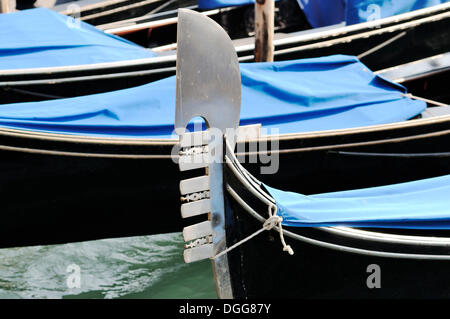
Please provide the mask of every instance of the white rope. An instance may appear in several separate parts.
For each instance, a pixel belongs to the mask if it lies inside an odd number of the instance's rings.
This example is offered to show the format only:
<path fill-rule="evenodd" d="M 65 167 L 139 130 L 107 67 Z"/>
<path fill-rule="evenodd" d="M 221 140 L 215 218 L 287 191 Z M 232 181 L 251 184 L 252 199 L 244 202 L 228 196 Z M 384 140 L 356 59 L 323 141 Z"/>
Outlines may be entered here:
<path fill-rule="evenodd" d="M 283 246 L 283 251 L 287 252 L 291 255 L 295 254 L 290 246 L 291 245 L 287 245 L 284 239 L 282 224 L 281 224 L 283 220 L 280 216 L 277 215 L 277 207 L 276 205 L 273 205 L 269 206 L 269 219 L 263 224 L 265 225 L 269 222 L 271 218 L 276 218 L 278 219 L 276 224 L 271 224 L 271 228 L 272 228 L 278 224 L 280 237 L 281 242 Z"/>
<path fill-rule="evenodd" d="M 400 38 L 401 38 L 407 34 L 407 32 L 405 31 L 384 42 L 361 54 L 356 57 L 361 60 L 363 58 L 381 49 L 395 41 Z"/>
<path fill-rule="evenodd" d="M 212 259 L 216 259 L 232 250 L 237 247 L 248 241 L 262 232 L 266 230 L 268 231 L 272 229 L 278 225 L 279 229 L 280 239 L 283 246 L 283 251 L 287 252 L 291 255 L 295 254 L 289 244 L 288 246 L 285 241 L 281 224 L 283 220 L 280 216 L 277 215 L 277 209 L 276 205 L 270 205 L 269 208 L 269 218 L 263 223 L 263 227 L 257 231 L 240 241 L 230 247 L 215 255 Z"/>
<path fill-rule="evenodd" d="M 401 94 L 404 96 L 413 99 L 424 101 L 424 102 L 438 106 L 448 106 L 448 104 L 446 104 L 439 102 L 435 101 L 420 97 L 418 97 L 412 94 L 408 93 L 404 94 Z"/>

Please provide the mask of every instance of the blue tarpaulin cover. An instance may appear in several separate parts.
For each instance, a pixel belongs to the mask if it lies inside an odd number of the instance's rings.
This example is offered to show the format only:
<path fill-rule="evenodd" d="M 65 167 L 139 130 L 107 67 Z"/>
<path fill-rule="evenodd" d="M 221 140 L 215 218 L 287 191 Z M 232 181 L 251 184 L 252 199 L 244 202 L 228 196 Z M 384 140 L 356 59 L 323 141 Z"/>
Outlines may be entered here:
<path fill-rule="evenodd" d="M 241 64 L 242 92 L 241 125 L 261 123 L 264 128 L 279 130 L 279 134 L 323 130 L 339 129 L 396 122 L 407 120 L 423 112 L 427 106 L 424 102 L 412 100 L 404 96 L 406 88 L 375 75 L 354 57 L 337 55 L 327 57 L 271 63 L 257 63 Z M 38 102 L 19 103 L 0 106 L 0 126 L 41 131 L 83 135 L 170 138 L 174 129 L 175 92 L 175 76 L 138 87 L 88 96 Z M 278 132 L 268 130 L 267 134 L 273 134 Z"/>
<path fill-rule="evenodd" d="M 346 0 L 297 0 L 312 27 L 315 28 L 338 24 L 344 22 L 346 17 Z"/>
<path fill-rule="evenodd" d="M 0 70 L 79 65 L 155 57 L 155 53 L 118 36 L 110 35 L 88 24 L 44 8 L 38 8 L 0 15 Z"/>
<path fill-rule="evenodd" d="M 201 9 L 212 9 L 225 7 L 234 6 L 238 6 L 250 4 L 254 4 L 256 0 L 198 0 L 198 7 Z"/>
<path fill-rule="evenodd" d="M 355 24 L 393 16 L 399 14 L 429 7 L 450 1 L 450 0 L 297 0 L 312 27 L 315 28 L 333 25 L 341 23 L 345 21 L 347 25 Z M 256 0 L 198 0 L 198 6 L 202 9 L 212 9 L 224 7 L 254 4 Z"/>
<path fill-rule="evenodd" d="M 345 21 L 347 25 L 355 24 L 374 20 L 388 17 L 400 14 L 441 4 L 450 1 L 450 0 L 297 0 L 300 6 L 303 10 L 310 24 L 315 28 L 338 24 Z"/>
<path fill-rule="evenodd" d="M 308 19 L 308 20 L 313 28 L 326 26 L 343 22 L 345 19 L 345 0 L 297 0 Z M 198 5 L 200 9 L 213 9 L 225 7 L 246 5 L 255 3 L 255 0 L 198 0 Z"/>
<path fill-rule="evenodd" d="M 225 7 L 238 6 L 246 5 L 255 3 L 255 0 L 198 0 L 198 7 L 201 9 L 213 9 Z M 277 1 L 279 0 L 274 0 Z"/>
<path fill-rule="evenodd" d="M 384 18 L 400 14 L 441 4 L 450 1 L 450 0 L 347 0 L 346 21 L 348 25 Z"/>
<path fill-rule="evenodd" d="M 266 186 L 269 192 L 276 200 L 279 215 L 283 218 L 282 225 L 296 227 L 316 227 L 337 226 L 383 228 L 426 229 L 450 229 L 450 175 L 399 184 L 370 188 L 307 196 L 300 194 L 282 191 Z"/>

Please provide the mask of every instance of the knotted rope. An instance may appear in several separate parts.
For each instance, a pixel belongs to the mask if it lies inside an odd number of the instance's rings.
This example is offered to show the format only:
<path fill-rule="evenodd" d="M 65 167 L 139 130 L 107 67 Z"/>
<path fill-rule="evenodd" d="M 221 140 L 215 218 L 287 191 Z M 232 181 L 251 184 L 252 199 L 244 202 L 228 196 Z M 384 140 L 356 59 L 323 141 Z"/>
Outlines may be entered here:
<path fill-rule="evenodd" d="M 409 98 L 418 100 L 423 101 L 427 103 L 432 104 L 438 106 L 448 106 L 448 105 L 443 103 L 428 99 L 416 96 L 410 93 L 405 93 L 401 95 Z"/>
<path fill-rule="evenodd" d="M 228 248 L 217 254 L 211 259 L 215 259 L 225 254 L 256 236 L 262 232 L 266 230 L 268 231 L 272 229 L 277 226 L 279 229 L 280 239 L 283 246 L 283 251 L 285 251 L 292 255 L 295 253 L 290 246 L 286 244 L 284 237 L 281 222 L 282 224 L 283 218 L 277 215 L 277 209 L 276 205 L 271 205 L 268 210 L 269 218 L 263 223 L 263 227 L 257 231 L 240 241 Z"/>

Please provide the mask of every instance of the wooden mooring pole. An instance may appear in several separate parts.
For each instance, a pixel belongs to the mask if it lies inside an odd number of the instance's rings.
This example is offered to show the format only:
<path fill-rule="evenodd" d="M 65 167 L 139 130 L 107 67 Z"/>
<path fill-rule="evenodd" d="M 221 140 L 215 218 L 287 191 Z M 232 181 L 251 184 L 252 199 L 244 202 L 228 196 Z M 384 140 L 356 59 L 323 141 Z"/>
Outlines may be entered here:
<path fill-rule="evenodd" d="M 273 43 L 274 33 L 274 0 L 255 0 L 255 51 L 254 53 L 256 62 L 272 62 L 274 57 L 274 47 Z"/>
<path fill-rule="evenodd" d="M 15 8 L 15 1 L 7 0 L 0 0 L 0 13 L 6 13 L 13 12 Z"/>

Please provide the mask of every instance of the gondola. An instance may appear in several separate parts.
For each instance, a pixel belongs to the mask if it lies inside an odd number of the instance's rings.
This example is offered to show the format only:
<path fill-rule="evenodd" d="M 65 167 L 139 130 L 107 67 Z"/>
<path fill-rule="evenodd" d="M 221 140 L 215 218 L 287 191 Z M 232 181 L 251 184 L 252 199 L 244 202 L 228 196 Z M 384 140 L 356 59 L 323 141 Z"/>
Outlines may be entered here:
<path fill-rule="evenodd" d="M 178 157 L 177 140 L 172 136 L 173 118 L 171 105 L 175 104 L 175 77 L 135 88 L 70 99 L 0 105 L 0 166 L 4 168 L 1 190 L 3 201 L 4 227 L 0 235 L 0 247 L 56 243 L 177 231 L 186 223 L 179 216 L 179 211 L 176 181 L 183 176 L 174 169 L 173 156 Z M 381 80 L 382 89 L 390 91 L 391 86 L 396 91 L 394 100 L 404 101 L 408 114 L 403 116 L 405 122 L 367 128 L 360 133 L 358 128 L 349 129 L 354 139 L 350 143 L 358 143 L 366 139 L 366 135 L 394 148 L 400 141 L 429 136 L 445 139 L 450 119 L 446 116 L 437 116 L 439 111 L 445 112 L 445 107 L 427 108 L 425 104 L 402 96 L 404 90 L 395 84 Z M 336 130 L 306 133 L 299 125 L 299 130 L 279 136 L 281 168 L 292 166 L 300 159 L 309 160 L 315 165 L 330 158 L 334 166 L 349 155 L 340 152 L 330 155 L 319 150 L 330 148 L 341 150 L 349 140 L 345 131 L 341 136 Z M 346 65 L 351 69 L 355 67 L 359 75 L 368 82 L 376 83 L 380 80 L 353 57 L 333 56 L 317 60 L 284 62 L 287 69 L 305 64 L 320 66 L 325 60 L 334 62 L 333 74 Z M 431 64 L 429 60 L 416 62 L 422 66 L 421 73 L 409 73 L 402 67 L 390 70 L 391 75 L 423 81 L 422 85 L 437 76 L 444 77 L 445 68 L 439 72 L 437 67 L 426 70 L 426 66 L 437 65 L 444 57 L 436 57 Z M 246 92 L 257 94 L 261 90 L 251 91 L 257 77 L 264 75 L 270 79 L 284 78 L 285 83 L 291 82 L 290 77 L 298 77 L 295 72 L 286 77 L 284 73 L 276 74 L 269 71 L 271 64 L 249 64 L 241 67 L 248 70 Z M 258 126 L 250 125 L 261 112 L 264 101 L 248 94 L 246 101 L 251 107 L 243 125 L 260 137 Z M 290 108 L 289 103 L 280 100 L 278 108 L 266 107 L 273 119 Z M 443 169 L 435 158 L 419 159 L 417 162 L 429 164 L 437 173 Z M 448 97 L 444 86 L 429 85 L 436 96 Z M 429 118 L 405 121 L 411 116 L 432 116 Z M 278 82 L 279 97 L 288 92 Z M 225 82 L 238 86 L 240 81 L 234 78 Z M 225 81 L 230 71 L 226 68 L 221 73 Z M 239 142 L 248 148 L 245 135 Z M 248 170 L 259 168 L 258 163 L 248 166 Z M 344 75 L 339 73 L 343 78 L 354 73 L 350 71 Z M 307 153 L 317 147 L 319 152 Z M 203 41 L 201 32 L 196 40 Z M 446 144 L 444 139 L 440 145 L 443 149 Z M 345 128 L 347 124 L 334 122 Z M 311 158 L 303 154 L 315 154 Z M 275 86 L 267 87 L 271 91 Z M 278 178 L 284 175 L 272 175 Z M 221 51 L 219 46 L 214 49 Z"/>
<path fill-rule="evenodd" d="M 278 61 L 335 54 L 347 54 L 359 56 L 366 65 L 375 71 L 435 56 L 450 51 L 447 41 L 450 37 L 446 36 L 447 24 L 450 19 L 450 3 L 398 16 L 351 26 L 311 31 L 292 35 L 275 41 L 276 50 L 274 58 Z M 69 97 L 97 93 L 139 85 L 167 77 L 175 73 L 176 54 L 172 51 L 150 58 L 83 65 L 74 65 L 34 68 L 23 68 L 0 71 L 0 87 L 3 93 L 0 98 L 0 103 L 8 103 Z M 250 62 L 253 58 L 251 39 L 235 44 L 241 62 Z M 413 44 L 415 48 L 412 52 L 402 49 Z"/>
<path fill-rule="evenodd" d="M 307 21 L 316 19 L 312 13 L 309 20 L 297 4 L 286 1 L 279 1 L 280 12 L 291 12 L 289 16 L 277 18 L 283 23 L 276 28 L 281 38 L 274 43 L 276 51 L 280 51 L 275 58 L 281 60 L 315 56 L 321 56 L 338 52 L 345 54 L 359 55 L 368 52 L 376 46 L 379 50 L 371 58 L 368 54 L 369 65 L 374 69 L 387 68 L 386 62 L 393 57 L 391 51 L 398 51 L 408 43 L 417 45 L 422 39 L 419 33 L 426 32 L 428 39 L 431 34 L 441 38 L 425 45 L 429 50 L 432 42 L 435 49 L 440 50 L 435 46 L 446 45 L 445 36 L 447 13 L 450 4 L 447 3 L 375 21 L 345 26 L 345 22 L 322 27 L 315 25 L 311 31 L 311 24 Z M 165 22 L 151 19 L 141 21 L 137 20 L 124 25 L 117 24 L 100 26 L 106 32 L 123 36 L 143 46 L 157 47 L 158 43 L 150 43 L 147 31 L 164 33 L 164 42 L 158 42 L 165 46 L 156 48 L 157 51 L 176 48 L 175 26 L 176 22 L 175 11 Z M 238 50 L 241 60 L 251 60 L 253 53 L 253 42 L 251 38 L 253 31 L 253 25 L 242 26 L 238 23 L 232 23 L 239 26 L 240 34 L 225 25 L 213 14 L 208 15 L 224 27 L 234 40 L 238 38 L 242 48 Z M 166 26 L 166 23 L 173 24 L 171 30 L 158 31 L 158 26 Z M 429 27 L 431 22 L 441 26 L 433 31 L 421 29 Z M 368 39 L 359 42 L 354 40 L 358 38 L 357 34 L 364 34 Z M 390 61 L 393 66 L 407 61 Z M 335 50 L 337 45 L 341 51 Z M 159 41 L 159 38 L 155 37 L 155 41 Z M 381 57 L 381 62 L 377 63 Z"/>
<path fill-rule="evenodd" d="M 235 1 L 224 7 L 220 2 L 214 5 L 206 5 L 207 1 L 200 1 L 200 5 L 197 0 L 173 0 L 165 1 L 157 0 L 131 1 L 103 1 L 93 4 L 89 2 L 84 5 L 79 1 L 62 4 L 52 8 L 58 12 L 75 17 L 108 32 L 124 36 L 139 44 L 152 47 L 176 42 L 176 20 L 178 8 L 187 8 L 201 12 L 219 22 L 229 33 L 232 38 L 239 38 L 247 36 L 253 31 L 253 4 L 249 4 L 249 1 Z M 280 30 L 293 31 L 311 28 L 296 0 L 281 0 L 276 3 L 277 10 L 276 19 L 276 28 Z"/>
<path fill-rule="evenodd" d="M 69 15 L 76 17 L 83 21 L 93 25 L 97 25 L 126 20 L 150 14 L 151 15 L 165 14 L 168 11 L 172 11 L 182 7 L 191 7 L 197 4 L 195 0 L 177 0 L 173 1 L 153 0 L 112 0 L 92 1 L 80 0 L 78 1 L 68 1 L 58 2 L 52 9 L 62 14 Z"/>
<path fill-rule="evenodd" d="M 84 135 L 75 129 L 61 133 L 40 132 L 29 126 L 31 121 L 25 120 L 12 128 L 5 125 L 5 113 L 1 113 L 0 145 L 2 174 L 3 222 L 5 226 L 0 234 L 0 247 L 46 244 L 177 231 L 192 221 L 184 222 L 179 216 L 179 200 L 175 181 L 186 176 L 178 173 L 171 158 L 177 140 L 169 136 L 162 138 L 135 137 L 131 138 L 93 136 L 91 131 Z M 395 125 L 385 125 L 363 130 L 350 129 L 338 134 L 334 132 L 286 134 L 280 137 L 280 175 L 267 175 L 267 182 L 286 184 L 292 179 L 291 170 L 300 162 L 311 166 L 309 176 L 298 176 L 310 182 L 305 184 L 309 191 L 322 185 L 312 184 L 312 179 L 324 167 L 329 167 L 323 178 L 330 178 L 329 188 L 340 186 L 344 172 L 340 163 L 345 160 L 350 161 L 355 165 L 355 173 L 372 169 L 383 163 L 387 164 L 394 180 L 409 170 L 403 158 L 372 157 L 357 153 L 366 148 L 373 153 L 375 146 L 355 147 L 368 139 L 377 141 L 379 151 L 391 150 L 397 153 L 398 147 L 423 140 L 424 147 L 433 148 L 440 145 L 439 150 L 446 147 L 450 118 L 445 116 L 420 119 Z M 96 102 L 88 96 L 84 104 L 69 100 L 53 101 L 52 115 L 59 121 L 55 112 L 71 103 L 77 110 L 89 104 L 108 105 L 113 98 L 99 95 Z M 418 157 L 409 158 L 408 164 L 417 167 L 424 165 L 438 174 L 447 169 L 438 157 Z M 10 110 L 17 119 L 17 109 L 35 111 L 39 104 L 28 102 Z M 137 91 L 118 93 L 124 101 L 130 99 Z M 246 167 L 258 176 L 260 167 L 256 164 L 250 164 Z M 422 114 L 437 113 L 441 108 L 435 106 Z M 422 85 L 434 77 L 419 78 L 421 74 L 416 74 Z M 145 91 L 144 100 L 150 98 L 159 87 L 154 91 Z M 443 88 L 433 94 L 448 94 Z M 403 78 L 402 67 L 395 71 Z M 0 112 L 11 106 L 1 105 Z M 434 142 L 430 144 L 431 139 L 441 140 L 440 144 Z M 417 169 L 417 175 L 422 174 L 423 170 Z M 42 114 L 34 113 L 33 118 Z M 361 156 L 366 159 L 359 162 Z"/>
<path fill-rule="evenodd" d="M 202 217 L 203 221 L 183 228 L 185 243 L 184 259 L 187 263 L 211 258 L 218 296 L 224 298 L 447 298 L 450 294 L 447 268 L 450 263 L 448 230 L 449 202 L 448 126 L 450 118 L 447 107 L 431 108 L 432 113 L 443 111 L 442 115 L 384 125 L 280 136 L 280 148 L 266 151 L 281 155 L 278 172 L 266 175 L 248 163 L 241 164 L 237 157 L 239 150 L 235 135 L 240 121 L 240 102 L 232 97 L 239 94 L 240 87 L 231 85 L 239 78 L 239 66 L 229 38 L 212 21 L 184 9 L 180 14 L 180 22 L 190 26 L 191 30 L 179 29 L 177 77 L 177 95 L 175 121 L 182 151 L 179 160 L 180 171 L 191 175 L 183 177 L 180 186 L 183 203 L 180 209 L 184 218 Z M 222 61 L 234 61 L 226 65 L 229 75 L 225 78 L 200 78 L 192 71 L 198 69 L 214 75 L 222 68 L 192 45 L 194 33 L 201 39 L 209 38 L 213 47 L 219 43 Z M 190 133 L 184 129 L 193 117 L 202 117 L 209 127 L 206 131 Z M 282 145 L 288 140 L 298 146 L 287 151 Z"/>
<path fill-rule="evenodd" d="M 91 33 L 100 38 L 100 32 L 82 21 L 69 19 L 64 16 L 43 8 L 22 12 L 14 13 L 3 16 L 1 21 L 4 25 L 4 30 L 16 30 L 20 36 L 10 31 L 5 31 L 5 37 L 18 39 L 30 39 L 33 44 L 23 42 L 19 47 L 13 47 L 14 53 L 9 52 L 10 44 L 5 44 L 5 61 L 0 74 L 0 86 L 4 93 L 0 98 L 0 103 L 10 103 L 24 101 L 33 101 L 85 95 L 136 86 L 173 75 L 175 71 L 175 52 L 156 55 L 154 51 L 146 50 L 136 46 L 132 52 L 130 48 L 129 59 L 109 59 L 116 55 L 115 48 L 103 48 L 103 52 L 94 52 L 93 56 L 102 58 L 100 62 L 94 60 L 85 62 L 67 58 L 67 53 L 81 44 L 72 39 L 84 39 L 86 32 Z M 48 64 L 29 65 L 29 61 L 33 60 L 33 56 L 23 55 L 23 66 L 17 61 L 17 57 L 22 57 L 23 51 L 27 51 L 32 44 L 36 55 L 45 50 L 53 51 L 53 60 L 42 58 Z M 55 29 L 66 31 L 66 37 L 56 44 L 51 44 L 53 40 L 49 37 Z M 25 20 L 28 26 L 36 25 L 35 29 L 29 28 L 28 32 L 24 32 L 22 25 Z M 115 35 L 103 34 L 100 40 L 110 40 Z M 124 42 L 123 38 L 115 37 L 115 41 L 119 43 Z M 51 43 L 45 48 L 39 47 L 41 43 Z M 42 18 L 49 22 L 47 26 L 41 24 Z M 7 62 L 11 58 L 16 59 L 12 63 Z M 80 43 L 87 46 L 93 43 Z"/>
<path fill-rule="evenodd" d="M 177 10 L 169 10 L 156 14 L 152 14 L 133 19 L 98 25 L 96 26 L 108 33 L 119 35 L 145 47 L 156 48 L 159 50 L 173 48 L 176 41 L 177 17 Z M 218 23 L 225 29 L 232 39 L 241 39 L 250 37 L 254 32 L 254 4 L 245 1 L 231 1 L 236 5 L 231 5 L 224 7 L 219 5 L 220 1 L 215 5 L 204 8 L 197 6 L 188 6 L 189 9 L 198 11 L 214 20 Z M 292 32 L 311 29 L 311 26 L 296 0 L 278 0 L 275 4 L 276 9 L 275 14 L 275 31 L 281 33 L 290 33 Z"/>

